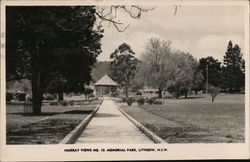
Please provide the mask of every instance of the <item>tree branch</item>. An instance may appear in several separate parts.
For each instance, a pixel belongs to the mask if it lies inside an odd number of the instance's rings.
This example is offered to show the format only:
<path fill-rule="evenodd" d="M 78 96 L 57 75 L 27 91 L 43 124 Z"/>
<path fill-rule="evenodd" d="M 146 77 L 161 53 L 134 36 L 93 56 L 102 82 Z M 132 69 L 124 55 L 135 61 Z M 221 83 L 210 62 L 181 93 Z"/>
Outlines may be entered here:
<path fill-rule="evenodd" d="M 131 18 L 136 19 L 140 19 L 142 12 L 147 12 L 152 10 L 155 8 L 140 8 L 142 7 L 132 5 L 130 8 L 127 6 L 110 6 L 110 9 L 98 8 L 95 13 L 97 17 L 102 21 L 100 22 L 106 21 L 104 22 L 109 22 L 109 26 L 111 24 L 120 32 L 124 32 L 129 26 L 129 24 L 128 23 L 125 27 L 123 26 L 124 24 L 115 18 L 117 18 L 117 10 L 121 9 L 122 12 L 123 10 L 126 14 L 127 12 Z M 107 13 L 104 13 L 106 9 Z M 122 26 L 124 27 L 121 27 Z"/>

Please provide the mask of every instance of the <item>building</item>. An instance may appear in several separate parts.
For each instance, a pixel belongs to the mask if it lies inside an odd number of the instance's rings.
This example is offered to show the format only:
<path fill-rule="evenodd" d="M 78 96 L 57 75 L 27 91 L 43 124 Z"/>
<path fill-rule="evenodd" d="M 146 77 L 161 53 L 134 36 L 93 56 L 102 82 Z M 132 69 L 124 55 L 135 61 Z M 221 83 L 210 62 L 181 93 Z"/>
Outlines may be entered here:
<path fill-rule="evenodd" d="M 111 79 L 106 73 L 105 75 L 94 84 L 95 88 L 95 93 L 97 97 L 103 96 L 106 95 L 110 95 L 115 92 L 117 91 L 118 84 Z"/>

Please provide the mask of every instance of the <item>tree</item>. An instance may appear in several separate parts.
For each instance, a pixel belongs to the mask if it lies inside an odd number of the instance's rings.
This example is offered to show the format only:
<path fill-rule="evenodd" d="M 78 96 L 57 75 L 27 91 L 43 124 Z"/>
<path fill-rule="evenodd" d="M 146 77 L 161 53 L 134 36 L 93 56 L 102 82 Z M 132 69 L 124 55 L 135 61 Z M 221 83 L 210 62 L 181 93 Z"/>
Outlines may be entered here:
<path fill-rule="evenodd" d="M 145 13 L 154 10 L 154 8 L 144 8 L 140 6 L 133 5 L 129 6 L 123 5 L 113 5 L 111 6 L 98 6 L 96 7 L 97 9 L 95 13 L 96 17 L 100 19 L 100 23 L 98 26 L 103 22 L 108 22 L 110 26 L 111 23 L 115 28 L 116 28 L 118 32 L 124 32 L 129 26 L 129 24 L 125 24 L 120 21 L 119 17 L 119 13 L 127 14 L 130 17 L 134 19 L 140 19 L 142 15 L 142 13 Z"/>
<path fill-rule="evenodd" d="M 50 94 L 57 93 L 58 95 L 58 101 L 60 101 L 64 100 L 64 98 L 63 93 L 68 91 L 65 89 L 67 84 L 67 79 L 64 77 L 58 72 L 51 72 L 50 75 L 51 78 L 53 78 L 53 80 L 51 80 L 48 84 L 45 89 L 45 92 L 52 93 Z"/>
<path fill-rule="evenodd" d="M 31 85 L 29 80 L 25 79 L 19 79 L 21 80 L 16 80 L 8 81 L 6 84 L 6 88 L 7 92 L 11 93 L 15 101 L 16 99 L 17 101 L 18 96 L 22 93 L 29 94 L 31 93 Z"/>
<path fill-rule="evenodd" d="M 90 94 L 92 94 L 94 92 L 93 89 L 89 88 L 84 88 L 84 91 L 83 92 L 85 96 L 85 99 L 88 100 Z"/>
<path fill-rule="evenodd" d="M 143 71 L 143 62 L 140 60 L 139 59 L 136 67 L 136 71 L 134 79 L 132 81 L 132 85 L 133 83 L 131 91 L 133 92 L 140 93 L 138 94 L 142 93 L 138 91 L 143 88 L 145 84 L 144 78 L 142 73 Z"/>
<path fill-rule="evenodd" d="M 232 41 L 229 41 L 227 48 L 227 50 L 224 56 L 223 63 L 223 68 L 222 66 L 223 72 L 223 88 L 227 88 L 229 93 L 238 92 L 240 92 L 240 89 L 245 87 L 245 62 L 243 58 L 242 59 L 242 55 L 240 47 L 236 44 L 235 43 L 234 47 Z"/>
<path fill-rule="evenodd" d="M 173 74 L 173 70 L 171 65 L 174 64 L 170 61 L 171 55 L 171 46 L 170 48 L 171 43 L 172 42 L 168 41 L 161 40 L 157 38 L 150 38 L 146 45 L 146 50 L 144 54 L 142 59 L 143 61 L 142 67 L 140 68 L 140 72 L 144 79 L 148 86 L 159 89 L 158 90 L 159 98 L 162 98 L 162 92 L 167 85 L 167 83 Z"/>
<path fill-rule="evenodd" d="M 203 83 L 204 77 L 199 69 L 199 68 L 195 71 L 193 79 L 193 83 L 192 90 L 194 90 L 196 95 L 197 95 L 198 91 L 203 90 L 204 88 L 204 81 Z"/>
<path fill-rule="evenodd" d="M 180 95 L 184 94 L 186 99 L 187 97 L 188 90 L 189 92 L 193 86 L 194 83 L 196 82 L 201 82 L 197 79 L 202 79 L 199 77 L 195 75 L 197 75 L 198 63 L 191 54 L 178 51 L 172 55 L 172 59 L 171 62 L 173 62 L 173 67 L 174 71 L 173 76 L 170 80 L 170 85 L 168 88 L 169 91 L 173 93 L 177 97 L 175 98 L 179 98 Z M 194 79 L 196 79 L 195 82 L 194 81 Z"/>
<path fill-rule="evenodd" d="M 39 115 L 41 112 L 42 97 L 46 90 L 47 86 L 52 82 L 65 82 L 65 86 L 72 90 L 77 90 L 90 80 L 91 67 L 94 63 L 101 50 L 100 40 L 102 36 L 102 29 L 100 28 L 95 29 L 94 26 L 96 20 L 95 15 L 96 11 L 93 6 L 77 7 L 45 7 L 41 6 L 23 7 L 14 6 L 6 8 L 6 24 L 7 28 L 6 35 L 6 63 L 7 61 L 6 70 L 7 81 L 19 78 L 26 78 L 31 79 L 33 103 L 33 113 Z"/>
<path fill-rule="evenodd" d="M 98 80 L 106 74 L 110 75 L 109 68 L 110 70 L 110 62 L 108 61 L 100 61 L 96 62 L 93 66 L 91 76 L 94 82 L 98 81 Z"/>
<path fill-rule="evenodd" d="M 221 61 L 220 63 L 217 59 L 215 60 L 212 56 L 208 56 L 210 57 L 202 58 L 199 61 L 199 69 L 201 72 L 203 76 L 203 80 L 202 81 L 204 86 L 203 87 L 204 92 L 206 87 L 205 88 L 207 77 L 207 72 L 206 68 L 208 68 L 208 82 L 210 85 L 217 86 L 221 86 L 223 84 L 222 81 L 222 76 Z"/>
<path fill-rule="evenodd" d="M 61 7 L 44 7 L 40 6 L 24 7 L 11 7 L 6 7 L 6 14 L 7 18 L 6 25 L 7 25 L 6 50 L 7 54 L 6 59 L 7 63 L 6 72 L 7 80 L 13 80 L 22 78 L 26 78 L 30 79 L 32 83 L 33 109 L 34 114 L 40 114 L 42 97 L 43 93 L 52 90 L 45 86 L 50 85 L 51 81 L 60 85 L 53 88 L 55 92 L 58 90 L 59 98 L 63 99 L 62 89 L 66 89 L 70 91 L 77 91 L 87 84 L 91 78 L 90 74 L 91 70 L 91 66 L 96 60 L 96 58 L 101 51 L 100 46 L 100 42 L 102 30 L 101 21 L 112 23 L 120 32 L 127 30 L 127 25 L 123 30 L 119 26 L 124 24 L 116 19 L 116 11 L 120 10 L 129 14 L 131 18 L 139 19 L 143 12 L 147 12 L 152 9 L 144 9 L 138 6 L 114 6 L 106 7 L 105 9 L 93 6 L 89 6 L 81 7 L 77 6 Z M 58 68 L 57 63 L 62 64 L 60 61 L 64 62 L 64 68 Z M 108 11 L 106 14 L 104 11 Z M 53 74 L 47 74 L 51 72 Z"/>
<path fill-rule="evenodd" d="M 208 88 L 208 93 L 211 95 L 212 99 L 212 104 L 214 101 L 215 97 L 219 94 L 220 90 L 220 88 L 218 87 L 214 87 L 216 86 L 209 85 Z"/>
<path fill-rule="evenodd" d="M 123 42 L 110 56 L 111 61 L 110 64 L 110 71 L 112 78 L 113 79 L 122 87 L 124 88 L 126 97 L 128 97 L 128 91 L 131 85 L 131 80 L 134 78 L 136 70 L 136 66 L 138 61 L 138 59 L 134 57 L 134 52 L 128 44 L 124 43 Z"/>

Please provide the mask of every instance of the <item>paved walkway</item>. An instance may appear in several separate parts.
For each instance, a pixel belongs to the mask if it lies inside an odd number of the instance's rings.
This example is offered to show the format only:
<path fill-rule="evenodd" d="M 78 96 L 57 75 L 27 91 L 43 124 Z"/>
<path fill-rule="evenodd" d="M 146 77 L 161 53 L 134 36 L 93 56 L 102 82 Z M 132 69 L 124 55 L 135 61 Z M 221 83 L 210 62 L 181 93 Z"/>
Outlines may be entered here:
<path fill-rule="evenodd" d="M 90 122 L 84 131 L 75 143 L 77 144 L 86 143 L 106 143 L 115 144 L 119 143 L 128 144 L 141 144 L 152 143 L 154 142 L 150 139 L 144 134 L 130 121 L 119 111 L 113 101 L 107 98 L 105 98 L 102 104 L 92 120 Z"/>

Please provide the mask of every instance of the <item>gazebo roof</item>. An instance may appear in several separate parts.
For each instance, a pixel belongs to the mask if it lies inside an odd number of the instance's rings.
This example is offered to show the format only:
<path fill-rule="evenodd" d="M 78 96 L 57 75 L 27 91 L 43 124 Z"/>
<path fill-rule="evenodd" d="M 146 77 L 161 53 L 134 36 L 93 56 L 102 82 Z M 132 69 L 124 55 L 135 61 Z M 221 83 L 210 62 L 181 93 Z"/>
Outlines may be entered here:
<path fill-rule="evenodd" d="M 103 86 L 101 85 L 108 86 L 118 86 L 116 82 L 115 82 L 106 74 L 93 85 L 98 86 Z"/>

